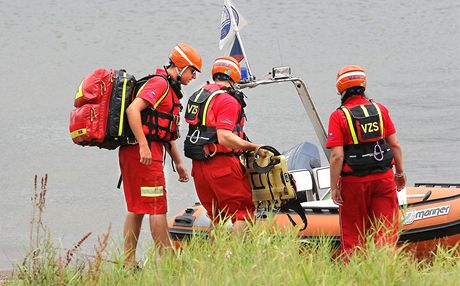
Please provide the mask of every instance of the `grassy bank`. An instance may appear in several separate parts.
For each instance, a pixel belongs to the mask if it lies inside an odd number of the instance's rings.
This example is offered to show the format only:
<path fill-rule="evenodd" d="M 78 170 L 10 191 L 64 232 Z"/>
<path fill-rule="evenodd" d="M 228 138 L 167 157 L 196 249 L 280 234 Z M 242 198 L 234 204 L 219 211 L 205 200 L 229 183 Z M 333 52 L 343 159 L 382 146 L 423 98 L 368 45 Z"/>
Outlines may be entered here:
<path fill-rule="evenodd" d="M 100 236 L 92 254 L 81 255 L 80 249 L 91 233 L 86 234 L 74 245 L 66 249 L 56 245 L 42 219 L 45 203 L 47 177 L 42 179 L 40 189 L 36 178 L 33 200 L 34 216 L 31 222 L 30 241 L 30 251 L 21 264 L 17 264 L 12 277 L 5 285 L 214 285 L 390 285 L 457 285 L 460 280 L 460 257 L 455 250 L 438 249 L 437 253 L 432 260 L 417 260 L 402 249 L 377 248 L 370 244 L 369 249 L 353 256 L 346 265 L 340 258 L 335 258 L 335 252 L 330 241 L 303 243 L 297 240 L 295 232 L 286 233 L 258 224 L 251 226 L 245 234 L 232 236 L 224 226 L 217 227 L 214 231 L 215 240 L 212 242 L 204 236 L 196 235 L 178 251 L 170 251 L 160 257 L 154 247 L 147 248 L 145 257 L 140 263 L 141 269 L 127 269 L 123 267 L 120 243 L 112 243 L 110 237 L 110 226 L 105 234 Z"/>
<path fill-rule="evenodd" d="M 11 284 L 36 285 L 178 285 L 333 285 L 457 285 L 460 278 L 460 261 L 458 255 L 453 252 L 439 249 L 436 258 L 431 261 L 418 261 L 402 250 L 397 251 L 387 248 L 372 248 L 365 252 L 353 256 L 348 264 L 344 264 L 340 259 L 334 259 L 331 244 L 327 241 L 306 245 L 296 240 L 294 234 L 287 236 L 278 232 L 267 231 L 256 226 L 245 236 L 232 236 L 223 228 L 216 230 L 216 240 L 212 243 L 204 237 L 196 236 L 178 252 L 169 252 L 160 257 L 155 252 L 155 248 L 150 248 L 146 257 L 140 264 L 142 269 L 126 269 L 121 265 L 122 257 L 113 257 L 113 252 L 104 247 L 104 237 L 96 248 L 94 256 L 77 259 L 78 255 L 67 256 L 59 253 L 52 245 L 43 245 L 40 256 L 27 260 L 15 270 Z"/>

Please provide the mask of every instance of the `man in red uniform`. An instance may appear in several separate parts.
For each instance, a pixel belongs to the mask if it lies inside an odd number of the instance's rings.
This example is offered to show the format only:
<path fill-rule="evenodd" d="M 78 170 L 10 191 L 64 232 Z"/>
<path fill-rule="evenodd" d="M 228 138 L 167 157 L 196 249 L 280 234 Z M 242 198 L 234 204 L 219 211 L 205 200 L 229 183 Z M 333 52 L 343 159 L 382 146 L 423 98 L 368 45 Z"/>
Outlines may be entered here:
<path fill-rule="evenodd" d="M 213 221 L 217 221 L 225 217 L 231 217 L 235 231 L 241 230 L 253 215 L 254 208 L 250 183 L 246 175 L 246 170 L 238 158 L 242 151 L 255 150 L 263 157 L 264 152 L 258 149 L 259 145 L 247 141 L 243 129 L 245 116 L 244 111 L 245 104 L 243 93 L 234 89 L 234 84 L 239 82 L 241 78 L 241 70 L 238 61 L 231 57 L 219 57 L 214 62 L 212 72 L 214 83 L 205 85 L 191 96 L 186 109 L 185 118 L 189 125 L 189 131 L 184 143 L 185 155 L 192 159 L 192 172 L 197 194 L 202 204 Z"/>
<path fill-rule="evenodd" d="M 178 173 L 180 182 L 187 182 L 190 178 L 174 141 L 178 136 L 179 113 L 181 108 L 180 100 L 182 96 L 181 85 L 186 85 L 192 80 L 196 78 L 196 72 L 201 72 L 202 60 L 198 52 L 188 44 L 182 43 L 174 47 L 169 56 L 169 66 L 156 70 L 155 75 L 138 88 L 135 98 L 126 111 L 130 127 L 136 139 L 136 144 L 121 147 L 119 153 L 119 160 L 128 212 L 124 225 L 124 237 L 125 265 L 136 265 L 135 252 L 144 214 L 148 214 L 150 218 L 150 230 L 153 239 L 161 251 L 165 248 L 171 247 L 166 219 L 167 205 L 165 182 L 163 167 L 164 149 L 170 154 Z"/>
<path fill-rule="evenodd" d="M 339 206 L 339 213 L 341 229 L 341 244 L 343 253 L 350 253 L 355 247 L 364 245 L 366 233 L 373 229 L 374 239 L 377 244 L 396 243 L 397 237 L 398 209 L 398 201 L 396 192 L 404 188 L 406 181 L 401 148 L 396 136 L 396 131 L 386 107 L 372 100 L 367 99 L 364 93 L 366 86 L 366 76 L 364 70 L 358 66 L 346 66 L 339 71 L 337 75 L 336 87 L 342 99 L 342 106 L 332 113 L 330 117 L 326 147 L 331 148 L 330 167 L 330 181 L 333 201 Z M 372 227 L 383 223 L 386 229 Z M 393 170 L 393 164 L 395 168 L 395 174 Z"/>

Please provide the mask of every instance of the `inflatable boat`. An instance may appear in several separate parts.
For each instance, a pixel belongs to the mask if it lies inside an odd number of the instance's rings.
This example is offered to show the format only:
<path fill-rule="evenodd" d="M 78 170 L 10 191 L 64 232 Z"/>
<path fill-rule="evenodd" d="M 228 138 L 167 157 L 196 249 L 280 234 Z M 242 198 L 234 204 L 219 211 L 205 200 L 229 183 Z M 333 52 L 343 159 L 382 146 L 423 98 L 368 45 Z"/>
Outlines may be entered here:
<path fill-rule="evenodd" d="M 455 247 L 460 240 L 460 185 L 440 184 L 415 184 L 414 188 L 409 186 L 398 194 L 400 205 L 400 214 L 402 230 L 399 239 L 399 244 L 406 244 L 405 249 L 413 252 L 419 257 L 424 257 L 435 251 L 438 244 L 448 248 Z M 329 236 L 335 245 L 340 246 L 340 236 L 338 208 L 330 199 L 329 186 L 324 185 L 329 172 L 329 167 L 322 167 L 311 170 L 295 170 L 291 172 L 294 176 L 297 184 L 297 197 L 305 199 L 301 204 L 307 220 L 306 229 L 299 231 L 299 239 L 306 240 L 317 240 L 324 236 Z M 211 225 L 205 209 L 199 203 L 195 203 L 180 212 L 169 220 L 169 231 L 172 238 L 176 243 L 191 237 L 195 231 L 207 231 Z M 256 221 L 263 222 L 270 216 L 274 223 L 283 228 L 294 227 L 291 219 L 299 226 L 304 225 L 300 215 L 292 211 L 288 212 L 277 210 L 256 209 Z M 321 192 L 325 192 L 321 199 L 308 201 L 307 198 L 316 198 Z"/>
<path fill-rule="evenodd" d="M 324 236 L 330 237 L 334 244 L 340 246 L 340 234 L 338 208 L 330 199 L 329 166 L 321 166 L 320 154 L 317 146 L 308 142 L 304 142 L 281 154 L 272 153 L 264 159 L 267 162 L 259 162 L 246 158 L 251 183 L 253 190 L 253 200 L 256 206 L 256 222 L 264 223 L 269 218 L 281 228 L 290 228 L 297 226 L 301 229 L 298 235 L 300 240 L 317 240 Z M 407 187 L 398 194 L 401 228 L 399 243 L 419 257 L 424 257 L 435 251 L 439 244 L 447 248 L 455 247 L 460 242 L 460 184 L 432 183 L 417 183 L 412 187 Z M 328 161 L 329 159 L 329 150 L 325 148 L 326 133 L 303 81 L 274 69 L 271 74 L 271 78 L 239 85 L 239 88 L 253 88 L 260 85 L 288 82 L 293 82 Z M 197 231 L 208 231 L 211 222 L 204 208 L 198 203 L 194 203 L 168 220 L 170 236 L 177 243 L 189 238 Z M 270 171 L 265 173 L 256 171 L 257 167 L 271 166 Z M 299 207 L 285 207 L 285 202 L 295 201 Z"/>

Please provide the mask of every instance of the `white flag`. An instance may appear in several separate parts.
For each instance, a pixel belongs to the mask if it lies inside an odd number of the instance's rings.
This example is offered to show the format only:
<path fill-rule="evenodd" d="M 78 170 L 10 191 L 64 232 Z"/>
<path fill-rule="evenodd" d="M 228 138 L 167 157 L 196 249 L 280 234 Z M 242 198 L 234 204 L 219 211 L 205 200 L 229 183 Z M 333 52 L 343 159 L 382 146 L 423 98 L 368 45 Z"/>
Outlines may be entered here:
<path fill-rule="evenodd" d="M 219 45 L 219 49 L 222 50 L 226 46 L 230 46 L 234 42 L 235 36 L 239 29 L 247 25 L 247 21 L 243 17 L 237 10 L 230 0 L 224 0 L 224 5 L 221 19 L 221 23 L 220 32 L 221 32 Z M 232 11 L 232 13 L 229 12 Z"/>

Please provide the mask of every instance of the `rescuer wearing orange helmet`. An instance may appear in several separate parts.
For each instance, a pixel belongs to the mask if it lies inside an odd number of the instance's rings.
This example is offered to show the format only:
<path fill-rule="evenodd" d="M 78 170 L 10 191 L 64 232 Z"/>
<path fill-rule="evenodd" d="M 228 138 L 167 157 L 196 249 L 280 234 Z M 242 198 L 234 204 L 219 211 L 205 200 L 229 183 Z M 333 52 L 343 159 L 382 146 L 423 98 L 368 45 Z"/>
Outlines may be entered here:
<path fill-rule="evenodd" d="M 166 218 L 167 204 L 165 181 L 163 168 L 164 148 L 170 154 L 179 176 L 179 181 L 184 182 L 189 181 L 189 176 L 174 140 L 178 138 L 180 112 L 181 108 L 180 100 L 183 96 L 180 85 L 187 85 L 192 80 L 196 78 L 196 72 L 201 72 L 202 62 L 200 54 L 188 44 L 180 43 L 173 48 L 169 55 L 169 66 L 155 70 L 155 75 L 146 81 L 140 80 L 135 92 L 135 98 L 128 108 L 126 112 L 130 127 L 136 139 L 132 145 L 122 146 L 119 152 L 119 160 L 128 212 L 124 225 L 124 237 L 125 265 L 136 265 L 135 254 L 143 218 L 145 214 L 149 215 L 151 235 L 160 250 L 171 247 Z"/>
<path fill-rule="evenodd" d="M 398 207 L 397 191 L 403 190 L 406 182 L 401 148 L 396 136 L 396 130 L 385 106 L 366 97 L 364 92 L 366 88 L 366 74 L 361 67 L 354 65 L 343 67 L 337 74 L 336 83 L 337 90 L 341 97 L 341 106 L 330 115 L 326 147 L 331 149 L 330 166 L 330 178 L 332 197 L 333 201 L 339 206 L 339 213 L 341 229 L 341 245 L 343 253 L 348 254 L 357 246 L 363 246 L 365 242 L 365 235 L 374 230 L 374 240 L 379 245 L 396 243 L 397 239 Z M 375 227 L 383 222 L 385 229 Z"/>
<path fill-rule="evenodd" d="M 206 84 L 191 96 L 186 107 L 185 119 L 189 125 L 189 130 L 184 143 L 185 156 L 192 159 L 192 174 L 199 199 L 208 214 L 214 222 L 218 221 L 223 218 L 231 217 L 235 231 L 241 230 L 245 225 L 247 220 L 253 217 L 254 206 L 252 200 L 252 193 L 250 183 L 246 175 L 246 169 L 241 163 L 238 157 L 243 151 L 257 150 L 260 156 L 264 156 L 264 151 L 258 149 L 261 145 L 255 144 L 248 141 L 243 129 L 245 117 L 244 111 L 245 103 L 243 93 L 235 89 L 234 85 L 241 80 L 241 68 L 239 62 L 232 57 L 218 57 L 214 62 L 212 69 L 212 75 L 214 82 Z"/>

